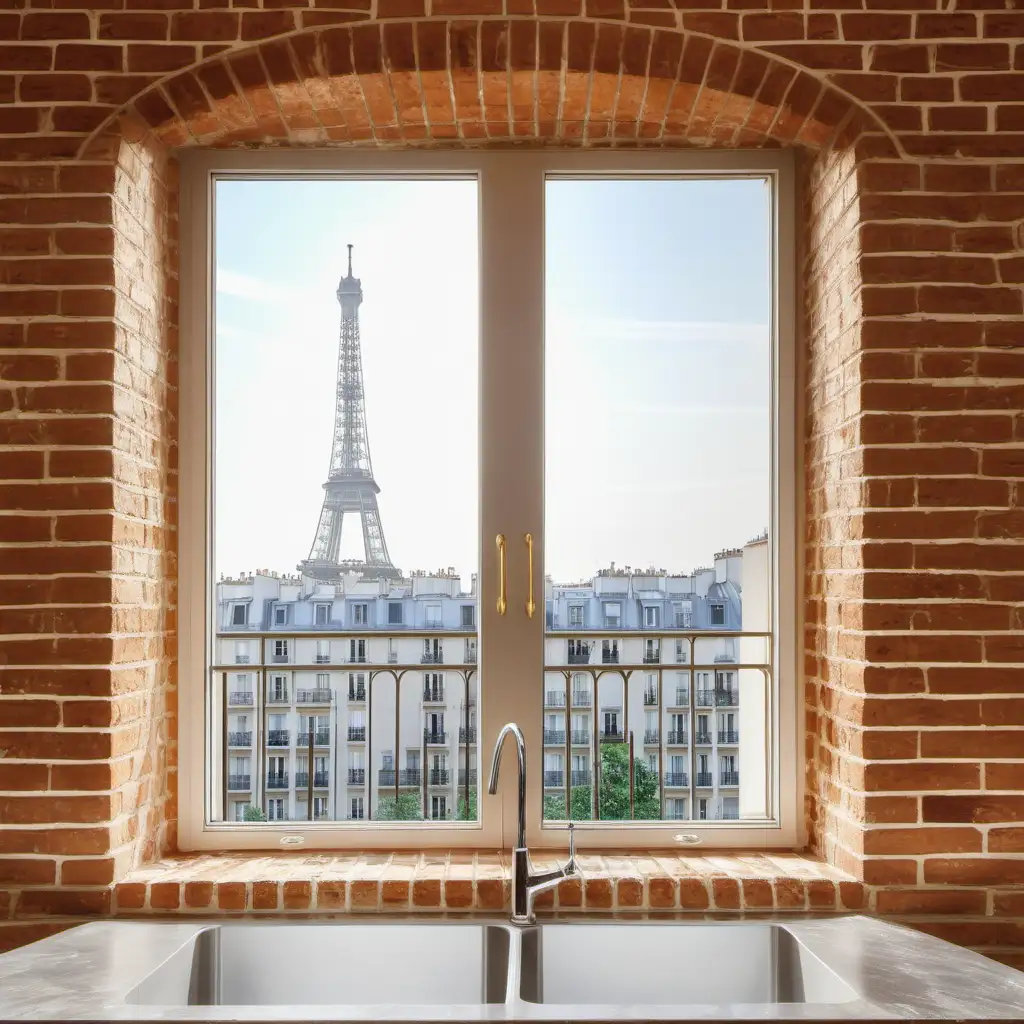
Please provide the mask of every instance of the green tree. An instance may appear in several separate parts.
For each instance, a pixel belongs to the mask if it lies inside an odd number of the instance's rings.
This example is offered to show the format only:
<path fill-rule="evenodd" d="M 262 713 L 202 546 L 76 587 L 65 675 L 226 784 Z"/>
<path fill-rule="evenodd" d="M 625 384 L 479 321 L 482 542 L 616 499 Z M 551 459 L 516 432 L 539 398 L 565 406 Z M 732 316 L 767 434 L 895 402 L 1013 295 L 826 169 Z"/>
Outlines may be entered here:
<path fill-rule="evenodd" d="M 423 819 L 420 793 L 405 792 L 398 795 L 397 800 L 394 796 L 380 797 L 378 802 L 376 819 L 383 821 L 418 821 Z"/>
<path fill-rule="evenodd" d="M 468 810 L 467 808 L 464 789 L 460 788 L 458 792 L 458 804 L 456 820 L 463 821 L 477 821 L 477 791 L 475 786 L 470 788 Z"/>
<path fill-rule="evenodd" d="M 244 821 L 249 822 L 262 822 L 267 820 L 264 811 L 259 807 L 252 805 L 247 805 L 243 815 Z"/>
<path fill-rule="evenodd" d="M 627 744 L 602 744 L 600 750 L 600 820 L 629 820 L 629 750 Z M 644 761 L 634 759 L 633 773 L 634 782 L 633 820 L 658 820 L 661 816 L 658 781 L 657 776 Z M 573 787 L 571 794 L 571 820 L 592 820 L 592 787 Z M 563 793 L 546 795 L 544 802 L 544 818 L 548 820 L 565 820 L 565 803 Z"/>

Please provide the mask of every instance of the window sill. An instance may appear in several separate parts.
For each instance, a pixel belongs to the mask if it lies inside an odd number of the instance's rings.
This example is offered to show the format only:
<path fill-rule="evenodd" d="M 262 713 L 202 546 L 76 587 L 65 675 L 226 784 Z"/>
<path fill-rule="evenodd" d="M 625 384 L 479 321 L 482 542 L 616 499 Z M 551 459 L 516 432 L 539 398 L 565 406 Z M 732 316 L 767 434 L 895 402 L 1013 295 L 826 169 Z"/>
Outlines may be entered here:
<path fill-rule="evenodd" d="M 335 914 L 351 912 L 472 911 L 504 912 L 509 906 L 509 864 L 507 855 L 491 852 L 457 852 L 239 855 L 198 855 L 169 858 L 136 871 L 114 887 L 113 914 L 166 913 L 260 913 Z M 536 908 L 579 911 L 814 912 L 858 912 L 866 906 L 863 884 L 814 858 L 792 853 L 683 854 L 643 852 L 631 856 L 580 854 L 581 878 L 569 879 L 537 899 Z M 534 862 L 541 869 L 556 865 L 557 858 L 539 853 Z"/>

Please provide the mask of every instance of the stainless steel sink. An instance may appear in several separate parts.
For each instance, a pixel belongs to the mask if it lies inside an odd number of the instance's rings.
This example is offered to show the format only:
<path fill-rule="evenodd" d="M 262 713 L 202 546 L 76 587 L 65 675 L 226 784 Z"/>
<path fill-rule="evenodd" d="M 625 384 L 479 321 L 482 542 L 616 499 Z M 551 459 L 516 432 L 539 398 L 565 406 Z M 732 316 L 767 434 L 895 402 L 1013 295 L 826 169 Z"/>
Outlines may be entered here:
<path fill-rule="evenodd" d="M 332 926 L 328 923 L 223 925 L 208 927 L 148 976 L 130 993 L 127 1001 L 140 1005 L 240 1006 L 354 1005 L 381 1004 L 418 1005 L 484 1004 L 505 1002 L 509 962 L 510 932 L 501 926 L 453 922 L 404 924 L 378 923 Z"/>
<path fill-rule="evenodd" d="M 771 924 L 674 924 L 614 921 L 594 924 L 548 924 L 523 931 L 519 989 L 520 997 L 527 1002 L 572 1005 L 640 1006 L 701 1004 L 842 1003 L 858 999 L 857 993 L 784 928 Z"/>

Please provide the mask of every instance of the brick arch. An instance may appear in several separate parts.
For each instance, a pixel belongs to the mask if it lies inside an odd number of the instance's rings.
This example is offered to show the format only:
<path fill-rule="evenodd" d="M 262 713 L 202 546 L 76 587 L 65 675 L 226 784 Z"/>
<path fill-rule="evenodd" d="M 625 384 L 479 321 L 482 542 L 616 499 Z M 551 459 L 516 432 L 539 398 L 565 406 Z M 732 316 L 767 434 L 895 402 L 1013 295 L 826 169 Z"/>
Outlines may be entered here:
<path fill-rule="evenodd" d="M 509 143 L 537 140 L 573 145 L 677 145 L 745 147 L 794 145 L 816 149 L 878 131 L 872 115 L 834 87 L 778 58 L 705 35 L 615 22 L 508 18 L 503 20 L 373 22 L 299 32 L 215 56 L 153 84 L 119 112 L 92 140 L 115 135 L 135 142 L 151 137 L 168 146 L 384 144 L 388 145 Z"/>

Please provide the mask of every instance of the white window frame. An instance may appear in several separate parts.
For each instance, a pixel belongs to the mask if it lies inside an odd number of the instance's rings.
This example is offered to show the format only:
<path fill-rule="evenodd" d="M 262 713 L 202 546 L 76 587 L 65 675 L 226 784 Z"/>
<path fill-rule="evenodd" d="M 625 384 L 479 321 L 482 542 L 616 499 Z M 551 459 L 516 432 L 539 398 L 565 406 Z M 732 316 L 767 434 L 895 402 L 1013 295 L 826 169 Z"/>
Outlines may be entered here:
<path fill-rule="evenodd" d="M 799 583 L 802 573 L 798 515 L 802 460 L 796 429 L 800 414 L 796 370 L 796 219 L 794 155 L 787 151 L 524 150 L 520 152 L 340 150 L 194 151 L 181 154 L 181 329 L 179 566 L 180 570 L 180 844 L 183 850 L 278 849 L 283 835 L 301 837 L 305 849 L 363 848 L 375 845 L 415 849 L 439 845 L 509 848 L 515 837 L 516 787 L 510 774 L 494 797 L 479 787 L 479 823 L 289 823 L 286 829 L 213 820 L 212 810 L 223 789 L 221 764 L 210 736 L 224 726 L 206 685 L 214 651 L 211 496 L 212 329 L 214 292 L 211 231 L 214 183 L 216 176 L 476 177 L 480 182 L 480 579 L 479 751 L 489 754 L 501 725 L 515 719 L 524 730 L 533 766 L 528 778 L 528 840 L 533 847 L 565 848 L 564 825 L 542 823 L 542 742 L 544 615 L 525 616 L 526 580 L 522 535 L 532 533 L 537 588 L 544 593 L 543 261 L 545 176 L 756 176 L 768 179 L 774 190 L 773 242 L 772 472 L 770 572 L 774 635 L 771 651 L 773 687 L 768 711 L 773 740 L 766 762 L 767 818 L 756 822 L 690 822 L 683 826 L 707 847 L 794 847 L 804 843 L 802 742 Z M 633 823 L 579 822 L 577 836 L 581 847 L 641 849 L 670 845 L 681 829 L 678 821 Z M 494 539 L 499 532 L 508 538 L 508 612 L 500 617 L 495 601 L 498 567 Z"/>

